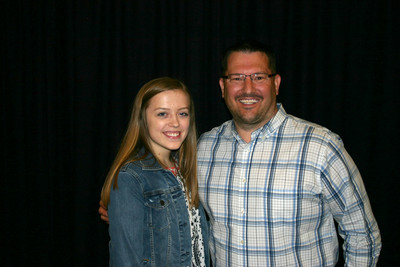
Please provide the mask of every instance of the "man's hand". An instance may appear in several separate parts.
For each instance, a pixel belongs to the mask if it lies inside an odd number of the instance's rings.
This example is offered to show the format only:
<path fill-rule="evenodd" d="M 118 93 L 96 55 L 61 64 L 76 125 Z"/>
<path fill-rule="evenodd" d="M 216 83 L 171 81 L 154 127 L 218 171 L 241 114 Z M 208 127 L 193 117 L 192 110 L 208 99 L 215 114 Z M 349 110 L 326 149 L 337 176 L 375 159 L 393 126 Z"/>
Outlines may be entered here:
<path fill-rule="evenodd" d="M 99 204 L 100 206 L 98 210 L 99 214 L 100 214 L 100 218 L 108 224 L 109 224 L 109 221 L 107 209 L 102 201 L 100 200 Z"/>

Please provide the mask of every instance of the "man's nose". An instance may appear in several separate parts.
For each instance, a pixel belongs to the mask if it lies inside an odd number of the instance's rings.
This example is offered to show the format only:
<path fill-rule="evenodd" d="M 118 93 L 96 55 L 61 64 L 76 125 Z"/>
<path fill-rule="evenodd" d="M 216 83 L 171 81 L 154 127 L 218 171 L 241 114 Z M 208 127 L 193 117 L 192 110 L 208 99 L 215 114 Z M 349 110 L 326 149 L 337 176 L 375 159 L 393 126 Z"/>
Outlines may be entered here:
<path fill-rule="evenodd" d="M 245 78 L 243 87 L 246 92 L 248 91 L 252 91 L 253 89 L 253 82 L 251 78 L 251 76 L 246 76 L 246 78 Z"/>

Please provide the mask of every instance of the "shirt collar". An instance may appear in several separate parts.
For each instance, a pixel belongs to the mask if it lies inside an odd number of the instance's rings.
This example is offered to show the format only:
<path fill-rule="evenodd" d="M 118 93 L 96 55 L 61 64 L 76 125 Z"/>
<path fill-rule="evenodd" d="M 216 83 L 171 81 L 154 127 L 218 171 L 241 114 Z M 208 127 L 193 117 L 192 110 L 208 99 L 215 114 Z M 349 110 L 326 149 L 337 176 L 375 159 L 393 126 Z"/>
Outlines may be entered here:
<path fill-rule="evenodd" d="M 283 107 L 282 103 L 277 103 L 277 106 L 278 110 L 274 117 L 264 125 L 261 127 L 252 132 L 251 136 L 251 140 L 255 140 L 257 136 L 259 136 L 268 137 L 268 136 L 276 131 L 287 117 L 287 114 Z M 231 133 L 232 136 L 240 142 L 244 142 L 237 132 L 233 120 L 231 120 L 228 126 L 229 127 L 227 133 Z"/>
<path fill-rule="evenodd" d="M 287 114 L 281 103 L 278 103 L 277 106 L 278 110 L 274 117 L 262 127 L 262 131 L 264 136 L 267 136 L 275 132 L 281 125 L 287 117 Z"/>

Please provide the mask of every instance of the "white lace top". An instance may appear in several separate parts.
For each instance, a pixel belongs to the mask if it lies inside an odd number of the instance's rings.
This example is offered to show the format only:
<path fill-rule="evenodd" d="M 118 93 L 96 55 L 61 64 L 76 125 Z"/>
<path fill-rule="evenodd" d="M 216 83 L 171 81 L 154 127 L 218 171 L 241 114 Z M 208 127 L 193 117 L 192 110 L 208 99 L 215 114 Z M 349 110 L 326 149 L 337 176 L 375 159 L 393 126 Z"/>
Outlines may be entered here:
<path fill-rule="evenodd" d="M 186 193 L 185 187 L 183 183 L 182 176 L 179 170 L 179 167 L 172 167 L 167 169 L 172 172 L 179 182 L 181 186 L 184 193 L 186 204 L 188 211 L 189 216 L 191 233 L 192 247 L 192 267 L 201 267 L 205 266 L 205 258 L 203 242 L 203 238 L 201 230 L 200 221 L 200 217 L 199 210 L 193 207 L 189 210 L 189 203 L 187 198 Z"/>

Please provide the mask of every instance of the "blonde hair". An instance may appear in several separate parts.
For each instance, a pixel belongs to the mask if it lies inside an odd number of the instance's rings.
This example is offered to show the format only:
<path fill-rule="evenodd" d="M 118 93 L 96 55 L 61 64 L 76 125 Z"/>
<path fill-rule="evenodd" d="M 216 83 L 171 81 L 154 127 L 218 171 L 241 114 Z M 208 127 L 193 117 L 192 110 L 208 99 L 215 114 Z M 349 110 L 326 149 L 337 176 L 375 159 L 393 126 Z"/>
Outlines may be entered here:
<path fill-rule="evenodd" d="M 122 166 L 128 163 L 144 159 L 150 153 L 154 154 L 151 149 L 146 116 L 146 110 L 150 103 L 150 100 L 157 94 L 170 90 L 180 90 L 186 93 L 190 100 L 190 122 L 188 134 L 178 151 L 179 168 L 184 180 L 184 185 L 186 189 L 186 194 L 191 206 L 198 207 L 199 201 L 197 177 L 197 135 L 195 119 L 194 104 L 189 90 L 185 84 L 179 80 L 168 77 L 162 77 L 150 81 L 143 86 L 138 93 L 134 101 L 131 115 L 128 127 L 119 149 L 105 180 L 101 193 L 101 199 L 105 206 L 109 206 L 111 186 L 116 190 L 118 187 L 118 174 Z M 140 153 L 143 148 L 145 153 Z M 171 154 L 171 160 L 173 155 Z"/>

